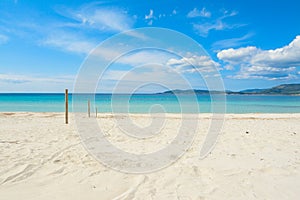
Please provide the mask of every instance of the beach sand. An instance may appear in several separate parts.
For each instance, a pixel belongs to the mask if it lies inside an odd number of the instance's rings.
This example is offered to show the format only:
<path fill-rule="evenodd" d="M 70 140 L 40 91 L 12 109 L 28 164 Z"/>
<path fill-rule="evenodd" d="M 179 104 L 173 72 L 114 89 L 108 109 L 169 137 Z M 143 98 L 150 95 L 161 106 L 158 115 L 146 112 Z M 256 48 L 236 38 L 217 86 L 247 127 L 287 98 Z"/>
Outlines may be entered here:
<path fill-rule="evenodd" d="M 300 114 L 226 114 L 224 125 L 214 150 L 204 159 L 199 159 L 200 149 L 206 135 L 211 119 L 209 114 L 202 114 L 197 118 L 200 122 L 198 133 L 191 147 L 177 162 L 166 168 L 152 173 L 140 174 L 128 174 L 119 172 L 106 167 L 94 159 L 84 148 L 75 127 L 74 116 L 70 115 L 70 121 L 68 125 L 64 124 L 64 113 L 0 113 L 0 200 L 7 200 L 21 199 L 26 200 L 39 199 L 77 200 L 88 199 L 178 199 L 182 200 L 197 199 L 300 199 Z M 175 128 L 180 123 L 179 114 L 168 115 L 164 133 L 156 138 L 151 138 L 149 142 L 141 143 L 130 142 L 114 124 L 115 118 L 125 118 L 123 115 L 113 117 L 109 114 L 99 114 L 97 119 L 101 125 L 107 137 L 116 145 L 129 151 L 146 153 L 153 151 L 157 148 L 163 148 L 176 133 Z M 131 117 L 137 124 L 148 125 L 150 115 L 132 114 Z"/>

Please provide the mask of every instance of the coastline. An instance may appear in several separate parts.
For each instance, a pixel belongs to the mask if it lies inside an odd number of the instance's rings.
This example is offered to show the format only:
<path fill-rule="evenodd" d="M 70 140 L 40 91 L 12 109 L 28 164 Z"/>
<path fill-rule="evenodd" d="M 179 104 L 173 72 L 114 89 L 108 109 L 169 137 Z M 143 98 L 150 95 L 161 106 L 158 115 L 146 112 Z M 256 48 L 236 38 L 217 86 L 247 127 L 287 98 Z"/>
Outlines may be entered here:
<path fill-rule="evenodd" d="M 128 95 L 118 95 L 114 101 L 110 94 L 102 94 L 100 95 L 96 95 L 95 100 L 91 100 L 91 107 L 93 111 L 97 107 L 99 113 L 113 112 L 118 113 L 125 113 L 129 110 L 132 113 L 148 113 L 153 108 L 154 108 L 153 112 L 162 112 L 159 107 L 152 107 L 155 105 L 159 105 L 165 112 L 172 113 L 180 113 L 182 110 L 185 113 L 210 113 L 213 109 L 211 100 L 209 95 L 198 95 L 196 103 L 187 95 L 182 95 L 180 101 L 175 95 L 154 95 L 150 94 L 146 95 L 134 95 L 130 97 L 130 101 L 128 101 Z M 300 113 L 300 96 L 289 96 L 254 95 L 228 95 L 225 103 L 227 113 Z M 1 95 L 0 93 L 0 112 L 14 111 L 33 112 L 64 112 L 65 108 L 65 96 L 62 94 L 15 94 Z M 71 95 L 69 95 L 69 113 L 79 109 L 84 112 L 87 109 L 88 97 L 85 98 L 77 102 L 74 102 Z M 77 105 L 73 108 L 74 103 Z M 216 100 L 216 105 L 219 103 Z"/>
<path fill-rule="evenodd" d="M 126 199 L 199 199 L 203 198 L 214 199 L 245 199 L 249 198 L 270 199 L 297 199 L 300 194 L 299 190 L 300 184 L 300 131 L 300 113 L 281 114 L 226 114 L 223 128 L 213 151 L 203 160 L 199 159 L 200 148 L 210 124 L 211 114 L 199 114 L 200 125 L 192 146 L 177 162 L 168 167 L 156 172 L 136 175 L 118 172 L 106 167 L 94 159 L 84 148 L 76 131 L 73 113 L 70 113 L 70 124 L 64 124 L 64 114 L 55 112 L 51 113 L 21 112 L 16 113 L 0 112 L 1 123 L 0 130 L 1 135 L 0 150 L 0 192 L 3 200 L 10 200 L 19 199 L 20 195 L 24 199 L 113 199 L 117 198 Z M 174 129 L 178 126 L 180 115 L 176 114 L 167 114 L 167 121 L 166 130 L 161 130 L 164 134 L 141 144 L 126 140 L 121 131 L 113 126 L 115 118 L 109 113 L 99 113 L 97 120 L 111 141 L 130 152 L 148 152 L 165 146 L 170 138 L 175 134 Z M 141 124 L 148 125 L 151 114 L 130 114 L 129 117 Z M 121 112 L 114 117 L 122 119 L 125 117 Z M 170 137 L 166 137 L 169 133 Z"/>

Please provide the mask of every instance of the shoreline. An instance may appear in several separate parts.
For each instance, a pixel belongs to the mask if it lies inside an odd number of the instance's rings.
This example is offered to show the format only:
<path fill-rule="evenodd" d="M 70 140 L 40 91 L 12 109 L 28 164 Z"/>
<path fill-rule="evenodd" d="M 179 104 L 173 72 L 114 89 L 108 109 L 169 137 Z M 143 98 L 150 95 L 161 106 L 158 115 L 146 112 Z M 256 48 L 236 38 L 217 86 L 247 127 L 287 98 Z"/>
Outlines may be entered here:
<path fill-rule="evenodd" d="M 204 113 L 130 113 L 114 112 L 116 113 L 108 112 L 98 112 L 98 115 L 122 115 L 126 114 L 133 115 L 145 115 L 158 114 L 177 115 L 185 114 L 188 115 L 210 115 L 215 114 L 234 115 L 282 115 L 300 115 L 300 113 L 299 112 L 295 113 L 260 113 L 256 112 L 250 113 L 208 113 L 210 112 Z M 50 113 L 55 114 L 64 114 L 64 112 L 42 112 L 36 111 L 38 112 L 32 111 L 0 111 L 0 114 L 15 114 L 30 113 L 34 114 L 35 113 L 42 113 L 46 114 Z M 74 112 L 70 112 L 68 113 L 74 115 Z M 91 112 L 91 114 L 96 114 L 92 112 Z M 84 111 L 83 115 L 85 113 Z"/>
<path fill-rule="evenodd" d="M 276 119 L 277 118 L 300 118 L 300 113 L 223 113 L 225 114 L 219 113 L 197 113 L 199 114 L 193 113 L 111 113 L 105 112 L 107 113 L 97 113 L 97 118 L 113 117 L 113 116 L 117 117 L 122 116 L 122 117 L 126 116 L 139 117 L 173 117 L 186 116 L 199 118 L 204 117 L 212 117 L 213 115 L 218 116 L 224 116 L 225 119 L 229 119 L 233 117 L 237 117 L 244 118 L 250 117 L 253 119 L 272 118 Z M 0 117 L 3 116 L 16 116 L 20 115 L 20 116 L 29 114 L 31 116 L 36 115 L 41 116 L 46 115 L 44 116 L 52 115 L 64 117 L 66 113 L 62 112 L 25 112 L 19 111 L 21 112 L 0 112 Z M 75 113 L 71 112 L 69 112 L 69 117 L 72 118 L 74 117 Z M 91 118 L 95 118 L 95 113 L 91 113 Z M 86 113 L 79 113 L 82 114 L 88 116 L 88 114 Z"/>

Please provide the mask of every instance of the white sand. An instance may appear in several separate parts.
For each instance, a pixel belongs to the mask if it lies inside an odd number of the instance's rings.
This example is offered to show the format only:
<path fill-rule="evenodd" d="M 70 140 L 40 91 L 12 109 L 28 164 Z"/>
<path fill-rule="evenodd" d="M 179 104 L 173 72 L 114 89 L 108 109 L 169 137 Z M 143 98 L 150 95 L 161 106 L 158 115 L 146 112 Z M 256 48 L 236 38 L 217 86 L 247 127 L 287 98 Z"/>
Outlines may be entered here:
<path fill-rule="evenodd" d="M 201 123 L 198 134 L 190 150 L 177 162 L 167 168 L 153 173 L 136 175 L 118 172 L 105 167 L 86 152 L 75 130 L 73 118 L 68 126 L 64 124 L 64 117 L 62 113 L 20 113 L 14 114 L 0 113 L 0 200 L 25 199 L 49 200 L 57 199 L 61 200 L 104 199 L 300 199 L 300 114 L 228 114 L 222 131 L 215 148 L 208 157 L 203 160 L 199 159 L 200 146 L 203 141 L 210 122 L 210 115 L 206 114 L 200 116 Z M 102 114 L 98 119 L 103 125 L 109 139 L 115 144 L 130 151 L 141 152 L 147 152 L 163 147 L 168 144 L 167 140 L 172 139 L 173 131 L 178 124 L 179 120 L 177 115 L 170 115 L 164 131 L 168 134 L 151 139 L 148 144 L 131 143 L 127 140 L 114 125 L 114 118 L 107 114 Z M 131 115 L 137 124 L 147 124 L 150 116 L 144 115 Z"/>

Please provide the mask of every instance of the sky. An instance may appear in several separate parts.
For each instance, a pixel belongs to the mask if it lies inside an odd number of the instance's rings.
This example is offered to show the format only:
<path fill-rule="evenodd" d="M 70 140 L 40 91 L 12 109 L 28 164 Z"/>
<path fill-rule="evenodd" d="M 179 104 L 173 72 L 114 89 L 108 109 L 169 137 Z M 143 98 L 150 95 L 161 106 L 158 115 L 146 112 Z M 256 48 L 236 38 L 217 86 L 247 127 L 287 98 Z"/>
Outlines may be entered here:
<path fill-rule="evenodd" d="M 218 76 L 224 83 L 225 89 L 235 91 L 252 88 L 267 88 L 281 84 L 294 83 L 300 83 L 300 2 L 296 0 L 243 0 L 238 1 L 226 0 L 200 0 L 194 1 L 172 0 L 150 1 L 146 0 L 98 1 L 75 0 L 71 1 L 61 0 L 44 1 L 36 0 L 0 0 L 0 92 L 63 92 L 65 88 L 73 89 L 75 81 L 84 64 L 91 54 L 96 53 L 101 60 L 109 61 L 117 57 L 122 56 L 110 65 L 100 79 L 97 88 L 97 92 L 112 92 L 117 84 L 120 92 L 128 92 L 137 87 L 139 92 L 155 92 L 170 89 L 207 89 L 206 78 L 212 70 L 217 69 Z M 200 44 L 202 49 L 193 48 L 183 40 L 179 41 L 173 36 L 140 31 L 144 27 L 155 28 L 163 28 L 181 34 Z M 151 44 L 150 37 L 154 44 L 160 44 L 165 49 L 145 49 L 140 41 L 149 40 L 147 45 Z M 133 48 L 139 50 L 121 55 L 121 50 Z M 144 83 L 152 81 L 152 86 Z M 189 85 L 184 82 L 188 79 Z"/>

